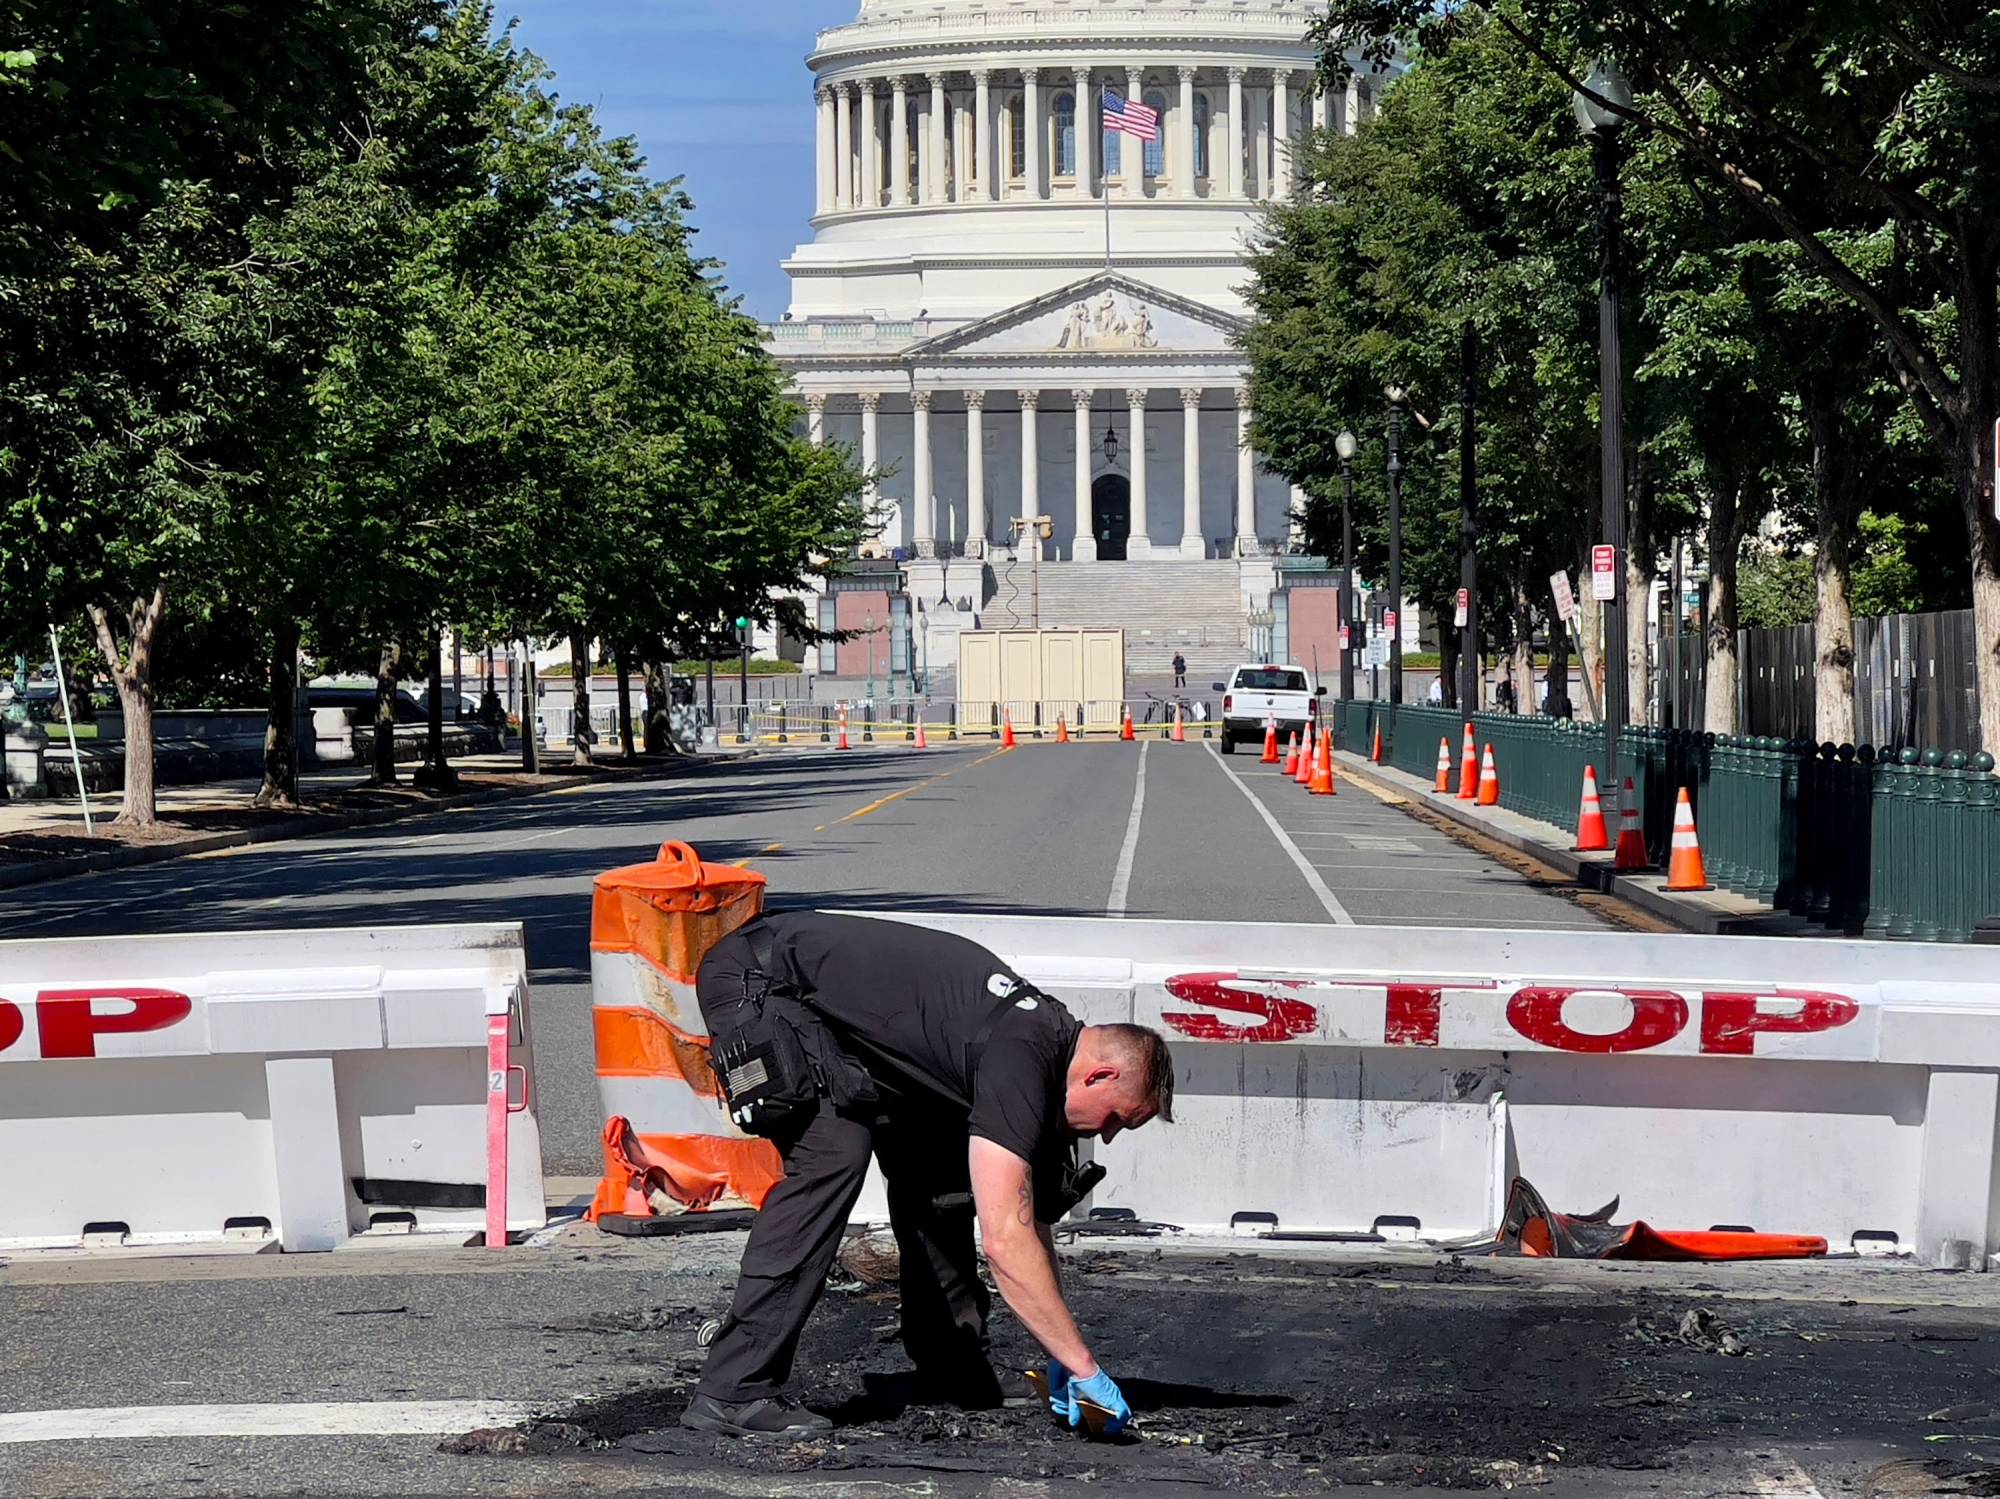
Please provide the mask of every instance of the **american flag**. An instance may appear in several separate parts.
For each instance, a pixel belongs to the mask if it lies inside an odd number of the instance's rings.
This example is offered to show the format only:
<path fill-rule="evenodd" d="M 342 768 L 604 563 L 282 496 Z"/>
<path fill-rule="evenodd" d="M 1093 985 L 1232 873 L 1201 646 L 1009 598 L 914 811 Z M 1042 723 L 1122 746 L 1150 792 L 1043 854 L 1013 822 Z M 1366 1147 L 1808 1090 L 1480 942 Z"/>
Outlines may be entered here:
<path fill-rule="evenodd" d="M 1131 135 L 1146 143 L 1153 143 L 1159 139 L 1159 113 L 1140 103 L 1106 91 L 1104 95 L 1104 120 L 1106 129 Z"/>

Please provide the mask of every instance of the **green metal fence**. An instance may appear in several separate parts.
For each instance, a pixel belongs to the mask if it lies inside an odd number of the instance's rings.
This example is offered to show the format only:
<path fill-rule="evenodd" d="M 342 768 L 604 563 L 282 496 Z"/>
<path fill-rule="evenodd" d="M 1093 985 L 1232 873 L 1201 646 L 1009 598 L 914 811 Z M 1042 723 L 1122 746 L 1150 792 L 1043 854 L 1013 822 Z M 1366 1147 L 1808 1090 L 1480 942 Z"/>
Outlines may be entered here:
<path fill-rule="evenodd" d="M 1480 755 L 1491 745 L 1501 781 L 1501 807 L 1574 831 L 1585 765 L 1594 766 L 1615 836 L 1618 790 L 1631 779 L 1650 856 L 1665 863 L 1679 790 L 1686 788 L 1697 818 L 1708 877 L 1715 885 L 1850 935 L 1965 942 L 1980 919 L 2000 914 L 2000 784 L 1991 755 L 1872 748 L 1633 726 L 1622 733 L 1618 776 L 1607 775 L 1599 726 L 1525 715 L 1478 714 L 1472 720 Z M 1329 707 L 1340 747 L 1368 755 L 1379 727 L 1385 764 L 1430 781 L 1442 739 L 1456 780 L 1466 719 L 1451 710 L 1421 705 L 1333 701 Z"/>

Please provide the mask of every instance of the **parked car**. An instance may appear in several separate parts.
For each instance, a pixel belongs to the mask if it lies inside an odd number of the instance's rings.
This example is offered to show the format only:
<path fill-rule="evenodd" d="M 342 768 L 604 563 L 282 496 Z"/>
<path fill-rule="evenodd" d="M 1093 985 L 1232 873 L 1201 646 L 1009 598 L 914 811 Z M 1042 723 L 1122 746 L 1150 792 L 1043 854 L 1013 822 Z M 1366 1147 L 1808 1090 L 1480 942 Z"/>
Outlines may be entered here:
<path fill-rule="evenodd" d="M 1280 739 L 1296 731 L 1303 738 L 1318 722 L 1318 697 L 1324 694 L 1324 687 L 1315 687 L 1308 672 L 1299 665 L 1245 664 L 1235 668 L 1227 682 L 1214 682 L 1213 690 L 1222 693 L 1220 747 L 1222 754 L 1232 753 L 1236 742 L 1262 742 L 1267 722 L 1275 720 Z"/>

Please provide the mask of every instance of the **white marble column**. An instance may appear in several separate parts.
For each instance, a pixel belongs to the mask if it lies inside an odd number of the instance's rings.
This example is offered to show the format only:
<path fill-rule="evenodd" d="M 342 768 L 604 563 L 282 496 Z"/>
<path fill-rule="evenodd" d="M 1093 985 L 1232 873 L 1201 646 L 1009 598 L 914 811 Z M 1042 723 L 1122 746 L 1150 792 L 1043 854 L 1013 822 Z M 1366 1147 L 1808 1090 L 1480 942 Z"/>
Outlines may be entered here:
<path fill-rule="evenodd" d="M 1330 117 L 1330 100 L 1327 92 L 1313 75 L 1307 74 L 1308 82 L 1307 86 L 1311 89 L 1312 111 L 1312 128 L 1316 131 L 1324 131 L 1328 128 Z"/>
<path fill-rule="evenodd" d="M 1292 485 L 1290 493 L 1290 507 L 1288 515 L 1287 550 L 1295 554 L 1303 553 L 1305 549 L 1305 528 L 1306 514 L 1309 502 L 1307 494 L 1302 486 Z"/>
<path fill-rule="evenodd" d="M 968 507 L 967 537 L 965 554 L 970 557 L 985 556 L 989 521 L 987 512 L 985 488 L 983 424 L 984 390 L 970 390 L 963 393 L 967 408 L 966 427 L 966 464 Z"/>
<path fill-rule="evenodd" d="M 808 433 L 809 441 L 813 447 L 823 447 L 825 440 L 825 420 L 826 398 L 824 394 L 813 393 L 807 395 L 805 400 L 808 416 Z"/>
<path fill-rule="evenodd" d="M 1135 137 L 1128 135 L 1121 138 L 1121 162 L 1123 182 L 1123 196 L 1130 198 L 1143 197 L 1145 189 L 1145 143 Z M 1141 70 L 1129 67 L 1126 72 L 1127 99 L 1135 103 L 1143 104 L 1143 82 Z"/>
<path fill-rule="evenodd" d="M 936 530 L 934 469 L 931 446 L 931 414 L 933 391 L 918 390 L 912 393 L 913 415 L 912 539 L 917 555 L 928 558 L 936 555 Z"/>
<path fill-rule="evenodd" d="M 1274 69 L 1272 91 L 1272 168 L 1273 180 L 1271 196 L 1283 200 L 1291 198 L 1293 180 L 1290 77 L 1286 71 Z"/>
<path fill-rule="evenodd" d="M 972 138 L 970 101 L 963 93 L 952 95 L 951 108 L 953 113 L 952 146 L 951 154 L 953 173 L 950 197 L 956 203 L 970 202 L 972 195 Z"/>
<path fill-rule="evenodd" d="M 944 73 L 934 72 L 927 75 L 930 88 L 929 114 L 926 123 L 925 137 L 928 147 L 928 171 L 926 175 L 926 202 L 939 205 L 947 201 L 946 145 Z"/>
<path fill-rule="evenodd" d="M 835 173 L 836 133 L 833 92 L 830 88 L 822 87 L 816 90 L 816 213 L 825 214 L 832 210 Z"/>
<path fill-rule="evenodd" d="M 1343 133 L 1351 135 L 1358 129 L 1360 104 L 1360 82 L 1358 74 L 1350 74 L 1346 84 L 1344 103 Z"/>
<path fill-rule="evenodd" d="M 1127 548 L 1128 559 L 1141 560 L 1152 556 L 1148 509 L 1148 485 L 1145 420 L 1148 392 L 1142 388 L 1127 391 L 1129 417 L 1131 522 Z"/>
<path fill-rule="evenodd" d="M 860 120 L 857 130 L 857 138 L 862 155 L 860 204 L 867 209 L 875 209 L 881 206 L 881 148 L 879 115 L 875 101 L 875 81 L 865 78 L 858 84 Z"/>
<path fill-rule="evenodd" d="M 1180 108 L 1175 135 L 1179 143 L 1179 161 L 1174 167 L 1174 179 L 1178 193 L 1190 200 L 1197 196 L 1197 168 L 1199 159 L 1196 134 L 1195 80 L 1196 68 L 1182 65 L 1178 71 Z"/>
<path fill-rule="evenodd" d="M 1042 543 L 1030 523 L 1040 513 L 1038 439 L 1038 390 L 1023 390 L 1018 393 L 1021 410 L 1020 455 L 1021 482 L 1019 514 L 1025 528 L 1019 540 L 1020 556 L 1038 555 Z"/>
<path fill-rule="evenodd" d="M 1097 555 L 1092 520 L 1091 491 L 1091 438 L 1089 429 L 1093 391 L 1077 388 L 1071 392 L 1075 417 L 1074 499 L 1075 509 L 1072 546 L 1072 561 L 1095 561 Z"/>
<path fill-rule="evenodd" d="M 1228 144 L 1225 179 L 1227 196 L 1240 199 L 1244 194 L 1243 174 L 1246 134 L 1244 68 L 1231 67 L 1227 70 L 1228 86 Z"/>
<path fill-rule="evenodd" d="M 852 172 L 854 151 L 852 121 L 852 84 L 841 83 L 833 86 L 836 97 L 836 132 L 834 194 L 834 207 L 837 212 L 853 206 Z"/>
<path fill-rule="evenodd" d="M 1251 164 L 1249 179 L 1249 193 L 1254 199 L 1263 200 L 1271 197 L 1271 129 L 1268 112 L 1271 91 L 1261 88 L 1249 90 L 1247 130 L 1249 135 Z"/>
<path fill-rule="evenodd" d="M 1180 545 L 1180 556 L 1185 560 L 1202 560 L 1206 549 L 1201 529 L 1201 450 L 1199 422 L 1203 391 L 1199 388 L 1183 388 L 1180 393 L 1184 416 L 1183 431 L 1183 533 Z"/>
<path fill-rule="evenodd" d="M 1024 119 L 1025 141 L 1024 172 L 1026 195 L 1031 201 L 1042 201 L 1042 162 L 1045 126 L 1042 112 L 1038 68 L 1021 69 L 1024 87 Z"/>
<path fill-rule="evenodd" d="M 876 524 L 878 537 L 888 529 L 880 513 L 882 498 L 877 472 L 879 447 L 878 432 L 879 393 L 860 394 L 859 402 L 862 415 L 861 434 L 861 462 L 865 475 L 864 504 L 870 524 Z"/>
<path fill-rule="evenodd" d="M 908 128 L 908 79 L 901 74 L 892 79 L 892 109 L 889 170 L 890 205 L 896 207 L 908 206 L 910 202 L 908 161 L 909 153 Z"/>
<path fill-rule="evenodd" d="M 1255 505 L 1255 467 L 1249 432 L 1252 414 L 1246 391 L 1239 388 L 1234 393 L 1237 417 L 1236 555 L 1255 555 L 1257 548 Z"/>
<path fill-rule="evenodd" d="M 1000 166 L 997 145 L 999 132 L 996 128 L 991 95 L 991 76 L 989 70 L 974 71 L 976 128 L 974 141 L 977 158 L 977 175 L 982 195 L 987 202 L 997 202 L 999 197 Z"/>
<path fill-rule="evenodd" d="M 1072 195 L 1079 199 L 1093 199 L 1097 193 L 1104 148 L 1101 108 L 1096 105 L 1093 96 L 1094 67 L 1080 66 L 1074 70 L 1072 87 L 1076 103 L 1077 166 Z M 1098 127 L 1092 130 L 1093 120 Z"/>

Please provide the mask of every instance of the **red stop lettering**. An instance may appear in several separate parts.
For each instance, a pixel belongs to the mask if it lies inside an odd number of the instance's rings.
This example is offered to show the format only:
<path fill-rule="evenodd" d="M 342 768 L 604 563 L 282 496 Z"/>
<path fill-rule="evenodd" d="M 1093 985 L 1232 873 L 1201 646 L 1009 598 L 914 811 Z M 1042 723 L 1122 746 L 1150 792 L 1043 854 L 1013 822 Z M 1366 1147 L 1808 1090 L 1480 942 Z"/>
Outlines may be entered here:
<path fill-rule="evenodd" d="M 165 1029 L 190 1015 L 192 1006 L 188 995 L 148 988 L 103 988 L 93 989 L 41 991 L 37 1000 L 37 1019 L 43 1059 L 94 1058 L 96 1036 L 136 1033 Z M 96 1013 L 93 1001 L 123 1001 L 131 1008 L 110 1013 Z"/>
<path fill-rule="evenodd" d="M 1537 1044 L 1564 1051 L 1601 1054 L 1637 1051 L 1657 1046 L 1679 1034 L 1688 1021 L 1688 1005 L 1680 995 L 1671 991 L 1609 990 L 1580 987 L 1534 987 L 1517 990 L 1508 1001 L 1508 1021 L 1518 1033 Z M 1600 1034 L 1577 1031 L 1566 1023 L 1562 1015 L 1566 1003 L 1576 993 L 1616 992 L 1631 1004 L 1632 1014 L 1626 1026 L 1617 1032 Z"/>
<path fill-rule="evenodd" d="M 1847 996 L 1817 991 L 1778 990 L 1772 995 L 1721 992 L 1704 994 L 1699 1045 L 1704 1054 L 1754 1056 L 1757 1033 L 1802 1034 L 1833 1029 L 1848 1023 L 1858 1015 L 1858 1003 Z M 1762 1001 L 1773 998 L 1798 1004 L 1797 1011 L 1774 1013 L 1762 1010 Z"/>
<path fill-rule="evenodd" d="M 18 1040 L 24 1031 L 24 1018 L 18 1006 L 6 1000 L 0 1000 L 0 1052 L 4 1052 Z"/>
<path fill-rule="evenodd" d="M 1164 987 L 1177 999 L 1221 1010 L 1259 1017 L 1264 1023 L 1252 1026 L 1228 1024 L 1215 1014 L 1196 1012 L 1163 1012 L 1162 1020 L 1179 1032 L 1194 1039 L 1211 1041 L 1282 1042 L 1313 1032 L 1317 1026 L 1316 1007 L 1299 1000 L 1246 991 L 1230 985 L 1244 982 L 1233 973 L 1202 973 L 1172 976 Z"/>

